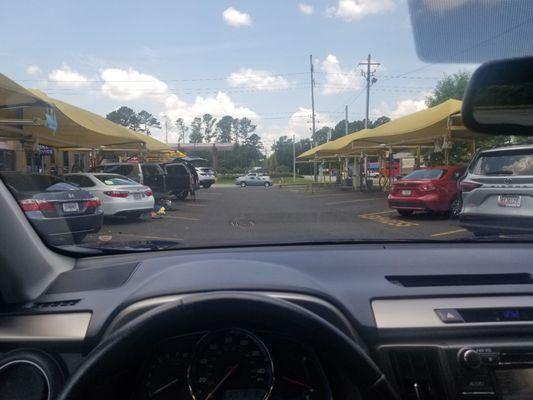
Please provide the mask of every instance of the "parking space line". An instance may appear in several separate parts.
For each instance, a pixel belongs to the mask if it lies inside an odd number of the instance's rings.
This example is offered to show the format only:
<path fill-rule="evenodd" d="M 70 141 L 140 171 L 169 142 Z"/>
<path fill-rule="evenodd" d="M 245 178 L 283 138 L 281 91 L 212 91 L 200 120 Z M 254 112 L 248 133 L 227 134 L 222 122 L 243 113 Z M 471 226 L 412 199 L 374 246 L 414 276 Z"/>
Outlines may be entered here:
<path fill-rule="evenodd" d="M 127 233 L 120 233 L 114 234 L 112 233 L 108 235 L 111 236 L 118 236 L 116 237 L 123 236 L 128 236 L 133 237 L 146 239 L 165 240 L 183 240 L 185 239 L 174 237 L 170 237 L 150 236 L 142 234 L 142 235 L 133 234 Z M 97 234 L 96 234 L 96 236 L 101 236 Z"/>
<path fill-rule="evenodd" d="M 443 236 L 457 234 L 455 233 L 467 232 L 467 230 L 465 229 L 455 229 L 457 230 L 453 230 L 439 233 L 433 234 L 432 233 L 431 237 L 438 237 Z"/>
<path fill-rule="evenodd" d="M 165 218 L 176 219 L 192 221 L 197 221 L 201 220 L 198 218 L 194 218 L 188 217 L 176 216 L 166 215 L 162 218 L 165 219 Z"/>
<path fill-rule="evenodd" d="M 203 204 L 193 204 L 185 203 L 187 204 L 183 204 L 187 206 L 200 207 L 204 207 L 207 205 Z"/>
<path fill-rule="evenodd" d="M 390 211 L 378 212 L 374 213 L 360 214 L 359 217 L 365 219 L 369 220 L 386 225 L 392 226 L 400 228 L 403 227 L 409 227 L 418 226 L 419 224 L 410 221 L 399 219 L 398 218 L 394 219 L 390 217 L 383 215 L 396 211 L 392 210 Z"/>
<path fill-rule="evenodd" d="M 335 205 L 348 203 L 352 203 L 361 202 L 378 200 L 383 199 L 380 197 L 376 197 L 372 198 L 356 199 L 351 200 L 347 200 L 331 202 L 325 203 L 325 205 Z"/>

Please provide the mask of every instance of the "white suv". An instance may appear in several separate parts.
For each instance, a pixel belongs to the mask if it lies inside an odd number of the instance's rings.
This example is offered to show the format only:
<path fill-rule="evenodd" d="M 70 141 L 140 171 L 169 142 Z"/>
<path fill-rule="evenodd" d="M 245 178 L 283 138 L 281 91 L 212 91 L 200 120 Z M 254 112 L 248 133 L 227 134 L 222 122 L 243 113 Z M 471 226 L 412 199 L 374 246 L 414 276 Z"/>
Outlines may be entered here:
<path fill-rule="evenodd" d="M 198 173 L 199 183 L 202 187 L 207 189 L 208 188 L 213 184 L 215 183 L 215 174 L 213 170 L 211 168 L 207 167 L 196 167 L 197 175 Z"/>

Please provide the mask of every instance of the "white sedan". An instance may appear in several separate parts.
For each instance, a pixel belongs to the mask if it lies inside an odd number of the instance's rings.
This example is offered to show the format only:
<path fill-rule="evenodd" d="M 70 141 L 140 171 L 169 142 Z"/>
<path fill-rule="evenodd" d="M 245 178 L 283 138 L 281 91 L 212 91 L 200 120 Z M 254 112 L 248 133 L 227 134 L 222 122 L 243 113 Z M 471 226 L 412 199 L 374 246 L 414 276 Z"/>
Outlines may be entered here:
<path fill-rule="evenodd" d="M 91 193 L 101 200 L 103 211 L 105 216 L 128 216 L 139 217 L 152 211 L 154 207 L 154 198 L 152 190 L 147 186 L 142 185 L 124 176 L 118 174 L 102 173 L 73 173 L 64 175 L 64 179 Z"/>

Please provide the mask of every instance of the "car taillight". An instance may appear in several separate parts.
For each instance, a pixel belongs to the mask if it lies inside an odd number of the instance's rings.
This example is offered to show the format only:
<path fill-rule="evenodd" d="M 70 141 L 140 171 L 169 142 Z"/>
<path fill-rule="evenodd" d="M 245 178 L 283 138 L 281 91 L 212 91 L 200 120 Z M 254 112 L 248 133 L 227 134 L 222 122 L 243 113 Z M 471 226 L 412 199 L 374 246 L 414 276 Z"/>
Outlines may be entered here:
<path fill-rule="evenodd" d="M 26 212 L 31 211 L 55 211 L 55 208 L 53 203 L 43 200 L 25 199 L 27 200 L 24 200 L 20 201 L 21 208 Z"/>
<path fill-rule="evenodd" d="M 96 198 L 95 198 L 88 200 L 86 203 L 86 207 L 89 208 L 97 208 L 101 206 L 101 202 L 100 199 Z"/>
<path fill-rule="evenodd" d="M 463 192 L 469 192 L 473 190 L 482 186 L 481 184 L 472 182 L 462 181 L 459 184 L 459 189 Z"/>
<path fill-rule="evenodd" d="M 120 198 L 124 198 L 128 197 L 129 193 L 130 192 L 124 191 L 104 191 L 104 194 L 111 197 Z"/>
<path fill-rule="evenodd" d="M 437 187 L 435 185 L 431 184 L 423 184 L 419 186 L 418 189 L 422 191 L 433 191 L 437 189 Z"/>
<path fill-rule="evenodd" d="M 153 194 L 154 193 L 150 190 L 146 190 L 148 191 L 145 191 L 145 195 L 148 197 L 152 196 Z"/>

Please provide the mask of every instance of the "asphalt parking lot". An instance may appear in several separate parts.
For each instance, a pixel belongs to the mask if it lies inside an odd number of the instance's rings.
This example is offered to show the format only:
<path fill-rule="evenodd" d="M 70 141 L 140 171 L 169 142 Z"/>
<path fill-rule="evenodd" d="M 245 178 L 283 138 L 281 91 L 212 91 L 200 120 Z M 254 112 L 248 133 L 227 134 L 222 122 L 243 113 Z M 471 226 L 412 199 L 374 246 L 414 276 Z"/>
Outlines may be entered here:
<path fill-rule="evenodd" d="M 198 191 L 196 200 L 175 201 L 171 210 L 159 219 L 139 219 L 107 218 L 100 233 L 88 237 L 86 241 L 104 240 L 127 241 L 144 239 L 180 241 L 185 247 L 196 246 L 232 244 L 342 240 L 347 239 L 457 239 L 471 237 L 470 233 L 459 227 L 455 221 L 442 216 L 429 214 L 416 214 L 410 217 L 402 217 L 395 211 L 388 208 L 385 193 L 364 193 L 325 188 L 311 190 L 305 186 L 265 187 L 254 187 L 216 186 Z"/>

